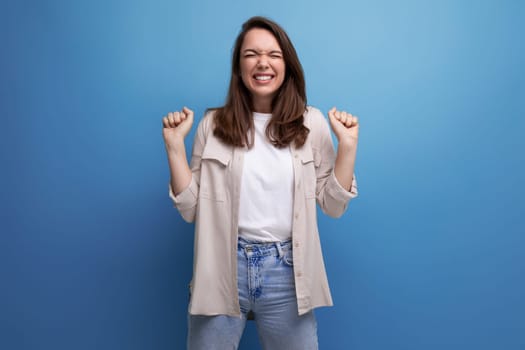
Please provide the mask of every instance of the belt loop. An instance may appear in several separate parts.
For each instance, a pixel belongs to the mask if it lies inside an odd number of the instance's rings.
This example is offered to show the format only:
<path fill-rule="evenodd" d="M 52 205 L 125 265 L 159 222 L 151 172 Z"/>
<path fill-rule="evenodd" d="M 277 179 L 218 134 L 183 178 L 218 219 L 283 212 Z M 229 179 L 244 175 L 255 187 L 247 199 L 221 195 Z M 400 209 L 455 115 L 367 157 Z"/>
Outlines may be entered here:
<path fill-rule="evenodd" d="M 282 259 L 284 255 L 283 256 L 283 251 L 281 246 L 281 242 L 275 242 L 275 243 L 278 253 L 279 258 Z"/>

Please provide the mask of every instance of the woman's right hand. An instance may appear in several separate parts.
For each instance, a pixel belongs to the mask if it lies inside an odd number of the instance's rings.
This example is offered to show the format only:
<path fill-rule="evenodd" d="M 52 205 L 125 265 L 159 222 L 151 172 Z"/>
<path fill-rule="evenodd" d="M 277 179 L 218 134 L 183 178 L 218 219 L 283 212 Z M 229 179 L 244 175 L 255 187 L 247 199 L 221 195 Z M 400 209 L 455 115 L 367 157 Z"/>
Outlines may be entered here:
<path fill-rule="evenodd" d="M 163 135 L 164 141 L 168 150 L 175 150 L 183 143 L 184 139 L 187 135 L 191 129 L 193 122 L 194 116 L 194 112 L 185 106 L 182 111 L 170 112 L 167 115 L 163 117 Z"/>

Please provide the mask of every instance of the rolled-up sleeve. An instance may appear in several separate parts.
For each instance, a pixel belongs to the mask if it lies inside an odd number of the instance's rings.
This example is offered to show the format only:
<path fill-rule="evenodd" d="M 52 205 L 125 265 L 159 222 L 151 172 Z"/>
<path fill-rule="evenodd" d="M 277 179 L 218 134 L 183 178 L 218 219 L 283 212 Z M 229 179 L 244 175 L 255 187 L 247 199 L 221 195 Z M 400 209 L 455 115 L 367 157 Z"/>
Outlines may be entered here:
<path fill-rule="evenodd" d="M 339 217 L 346 211 L 349 201 L 354 198 L 358 195 L 356 178 L 354 173 L 352 184 L 350 191 L 347 190 L 340 185 L 332 168 L 331 173 L 325 185 L 324 190 L 324 205 L 323 212 L 333 217 Z"/>
<path fill-rule="evenodd" d="M 169 184 L 169 195 L 173 202 L 175 206 L 185 221 L 189 222 L 193 222 L 195 217 L 195 211 L 197 203 L 198 197 L 199 187 L 195 178 L 192 173 L 192 178 L 189 186 L 177 195 L 174 194 L 171 184 Z"/>

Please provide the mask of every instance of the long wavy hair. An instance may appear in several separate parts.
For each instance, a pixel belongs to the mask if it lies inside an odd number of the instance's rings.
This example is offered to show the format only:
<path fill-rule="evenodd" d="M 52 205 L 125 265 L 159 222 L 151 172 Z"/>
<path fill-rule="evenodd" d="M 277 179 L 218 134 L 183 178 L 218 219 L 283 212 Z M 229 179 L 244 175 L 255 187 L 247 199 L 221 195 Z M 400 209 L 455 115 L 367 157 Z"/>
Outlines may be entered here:
<path fill-rule="evenodd" d="M 273 145 L 279 148 L 288 147 L 293 141 L 297 147 L 303 146 L 307 138 L 309 131 L 304 125 L 304 114 L 306 110 L 306 93 L 304 73 L 295 49 L 284 29 L 274 22 L 264 17 L 257 16 L 251 18 L 245 22 L 235 42 L 232 59 L 231 79 L 225 105 L 221 107 L 209 109 L 215 111 L 214 135 L 227 144 L 238 147 L 253 147 L 254 137 L 253 106 L 251 94 L 242 81 L 240 67 L 241 49 L 245 36 L 250 29 L 259 28 L 267 30 L 274 35 L 282 51 L 285 65 L 285 77 L 283 82 L 272 101 L 272 116 L 266 128 L 266 136 Z"/>

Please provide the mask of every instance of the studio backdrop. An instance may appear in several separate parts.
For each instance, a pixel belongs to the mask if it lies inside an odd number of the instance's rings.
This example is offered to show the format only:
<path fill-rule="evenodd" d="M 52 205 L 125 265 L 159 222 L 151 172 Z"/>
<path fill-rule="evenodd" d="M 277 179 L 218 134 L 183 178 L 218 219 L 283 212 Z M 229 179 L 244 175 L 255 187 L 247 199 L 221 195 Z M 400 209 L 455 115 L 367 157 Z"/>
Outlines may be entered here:
<path fill-rule="evenodd" d="M 321 240 L 335 307 L 317 310 L 321 350 L 442 350 L 519 350 L 525 348 L 524 166 L 525 94 L 524 2 L 507 0 L 467 1 L 265 1 L 38 1 L 22 0 L 3 3 L 0 11 L 1 45 L 1 106 L 0 348 L 6 350 L 185 349 L 188 285 L 191 278 L 194 226 L 183 221 L 168 197 L 169 170 L 161 133 L 161 116 L 187 105 L 196 112 L 196 123 L 185 143 L 189 154 L 195 130 L 206 108 L 223 105 L 229 81 L 232 45 L 243 21 L 254 15 L 268 16 L 283 25 L 298 51 L 306 76 L 308 103 L 326 113 L 333 105 L 360 116 L 360 139 L 356 166 L 359 194 L 341 219 L 331 219 L 318 212 Z M 254 324 L 249 321 L 240 349 L 260 349 Z"/>

